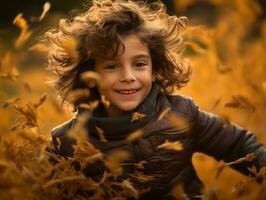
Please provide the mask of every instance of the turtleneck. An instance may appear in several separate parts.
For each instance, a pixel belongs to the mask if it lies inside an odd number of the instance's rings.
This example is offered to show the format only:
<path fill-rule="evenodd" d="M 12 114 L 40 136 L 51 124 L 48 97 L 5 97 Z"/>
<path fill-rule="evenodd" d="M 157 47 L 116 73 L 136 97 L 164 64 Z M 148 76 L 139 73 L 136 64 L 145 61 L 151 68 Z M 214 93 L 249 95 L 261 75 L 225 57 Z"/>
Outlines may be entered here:
<path fill-rule="evenodd" d="M 92 113 L 88 123 L 89 132 L 97 137 L 98 135 L 96 128 L 97 127 L 103 130 L 105 136 L 107 140 L 124 139 L 131 133 L 138 129 L 139 129 L 146 125 L 156 114 L 156 107 L 157 99 L 159 91 L 157 85 L 153 84 L 151 91 L 141 104 L 135 109 L 120 116 L 112 117 L 107 116 L 106 112 L 102 105 L 95 109 Z M 137 113 L 136 112 L 145 116 L 140 119 L 132 121 L 133 113 Z"/>

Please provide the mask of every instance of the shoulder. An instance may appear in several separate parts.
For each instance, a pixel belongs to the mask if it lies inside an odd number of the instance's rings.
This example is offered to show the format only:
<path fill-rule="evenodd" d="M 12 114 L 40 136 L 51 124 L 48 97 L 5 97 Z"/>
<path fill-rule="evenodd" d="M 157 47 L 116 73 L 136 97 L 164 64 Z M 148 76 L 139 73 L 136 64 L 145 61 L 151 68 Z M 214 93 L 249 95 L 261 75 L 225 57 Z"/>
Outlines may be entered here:
<path fill-rule="evenodd" d="M 60 125 L 52 129 L 51 134 L 52 134 L 52 138 L 51 143 L 53 146 L 55 150 L 55 153 L 64 157 L 68 157 L 73 155 L 73 146 L 75 143 L 75 141 L 70 137 L 68 137 L 68 131 L 74 124 L 76 120 L 77 119 L 73 118 L 68 121 L 67 121 Z"/>
<path fill-rule="evenodd" d="M 194 101 L 191 97 L 183 95 L 167 95 L 166 93 L 166 97 L 169 103 L 172 110 L 178 112 L 180 112 L 186 114 L 195 114 L 197 112 L 198 108 L 197 104 Z"/>
<path fill-rule="evenodd" d="M 73 126 L 76 120 L 77 119 L 73 118 L 53 128 L 51 132 L 52 134 L 52 136 L 53 138 L 62 137 L 66 135 L 68 130 Z"/>

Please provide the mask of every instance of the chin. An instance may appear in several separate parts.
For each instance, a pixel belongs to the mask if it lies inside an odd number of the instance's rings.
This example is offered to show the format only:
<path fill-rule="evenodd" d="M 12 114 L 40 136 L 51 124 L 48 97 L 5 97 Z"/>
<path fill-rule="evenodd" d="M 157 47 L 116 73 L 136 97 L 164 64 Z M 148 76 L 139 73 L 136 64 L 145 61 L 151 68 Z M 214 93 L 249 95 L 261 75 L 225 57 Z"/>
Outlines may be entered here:
<path fill-rule="evenodd" d="M 131 111 L 135 109 L 138 105 L 128 105 L 126 106 L 119 106 L 119 109 L 125 111 Z"/>

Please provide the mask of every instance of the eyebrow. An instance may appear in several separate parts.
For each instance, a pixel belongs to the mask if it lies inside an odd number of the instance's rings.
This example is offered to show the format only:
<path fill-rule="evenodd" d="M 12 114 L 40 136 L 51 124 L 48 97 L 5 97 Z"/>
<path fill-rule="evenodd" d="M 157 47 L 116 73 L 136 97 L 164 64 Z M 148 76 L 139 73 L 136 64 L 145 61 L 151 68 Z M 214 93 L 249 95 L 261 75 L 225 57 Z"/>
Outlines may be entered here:
<path fill-rule="evenodd" d="M 150 58 L 151 56 L 147 54 L 136 54 L 138 55 L 134 55 L 133 58 L 133 59 L 144 58 Z"/>

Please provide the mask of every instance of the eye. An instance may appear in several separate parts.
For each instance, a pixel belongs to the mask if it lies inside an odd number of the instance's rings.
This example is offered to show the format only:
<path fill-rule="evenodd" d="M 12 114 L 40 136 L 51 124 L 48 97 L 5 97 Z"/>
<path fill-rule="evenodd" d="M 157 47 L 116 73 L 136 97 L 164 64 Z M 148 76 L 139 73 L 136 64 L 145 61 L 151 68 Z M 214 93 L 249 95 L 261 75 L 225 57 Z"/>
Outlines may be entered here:
<path fill-rule="evenodd" d="M 117 68 L 118 66 L 115 64 L 109 64 L 104 67 L 104 68 L 108 70 L 113 70 Z"/>
<path fill-rule="evenodd" d="M 147 65 L 146 62 L 138 62 L 134 65 L 137 67 L 143 67 Z"/>

